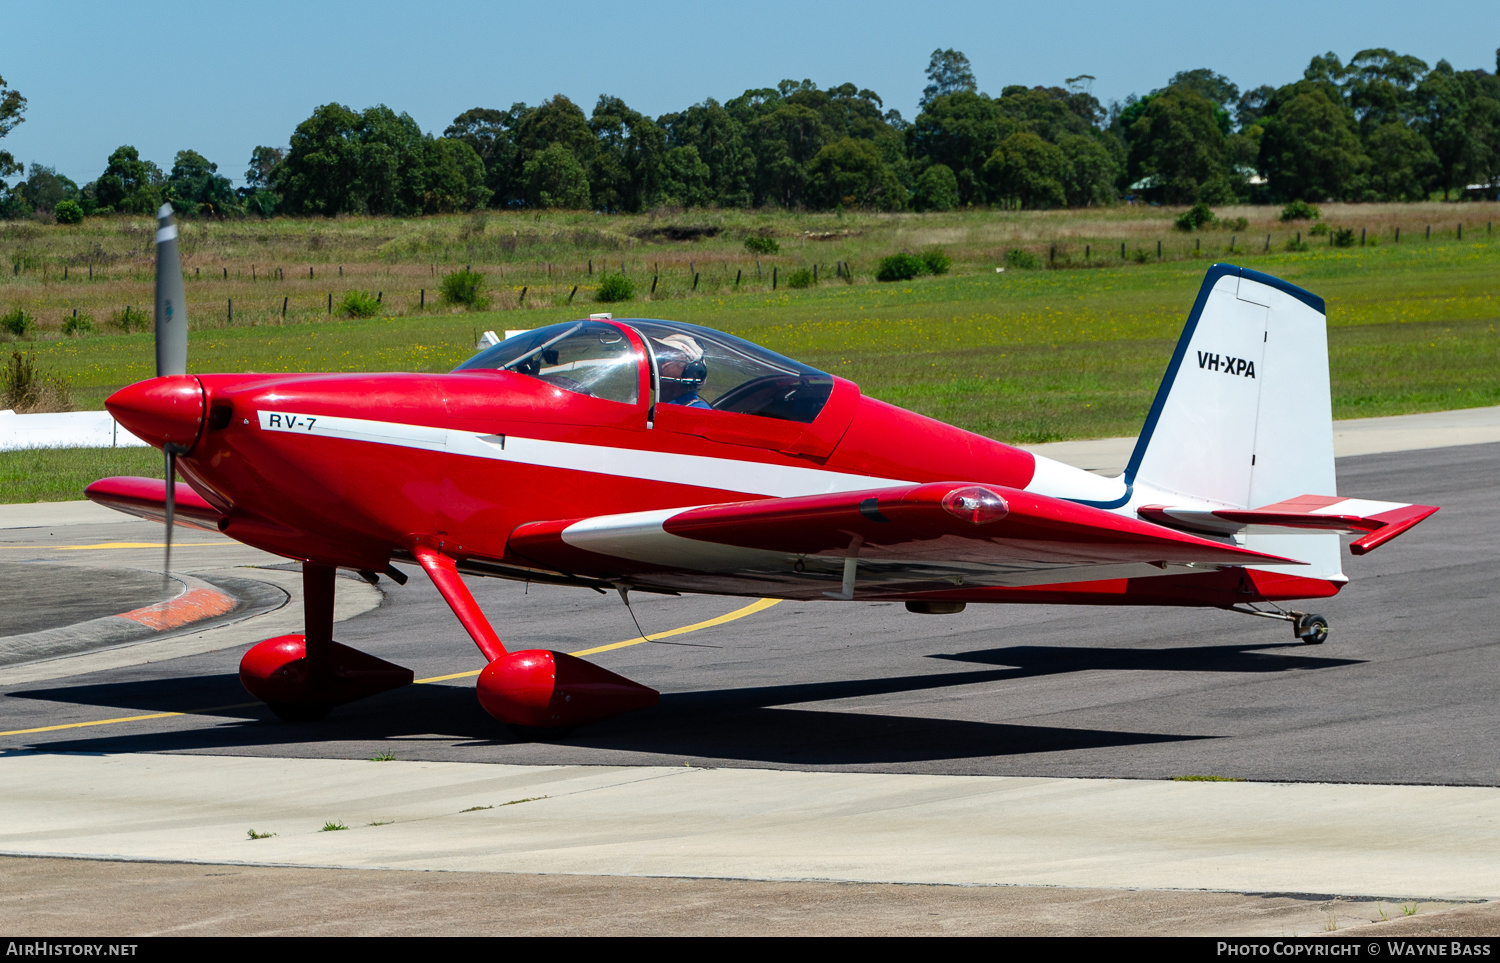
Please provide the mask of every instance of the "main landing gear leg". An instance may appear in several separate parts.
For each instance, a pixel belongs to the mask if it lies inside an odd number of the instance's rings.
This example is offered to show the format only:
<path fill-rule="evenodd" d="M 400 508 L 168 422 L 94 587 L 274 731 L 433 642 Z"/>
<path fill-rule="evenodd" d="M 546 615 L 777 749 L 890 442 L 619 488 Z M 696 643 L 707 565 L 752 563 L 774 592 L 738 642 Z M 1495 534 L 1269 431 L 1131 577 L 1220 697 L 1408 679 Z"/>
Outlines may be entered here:
<path fill-rule="evenodd" d="M 660 693 L 588 662 L 562 652 L 543 650 L 508 652 L 464 583 L 452 558 L 428 547 L 415 548 L 415 556 L 489 662 L 477 681 L 476 692 L 483 709 L 526 738 L 558 734 L 561 730 L 656 704 Z"/>
<path fill-rule="evenodd" d="M 239 672 L 243 686 L 285 722 L 320 720 L 334 706 L 413 683 L 413 671 L 333 641 L 335 568 L 308 562 L 303 563 L 304 634 L 282 636 L 262 641 L 250 649 L 242 659 Z"/>
<path fill-rule="evenodd" d="M 1323 615 L 1285 610 L 1275 607 L 1276 611 L 1267 611 L 1247 606 L 1247 607 L 1231 606 L 1229 610 L 1243 614 L 1285 621 L 1292 624 L 1294 636 L 1307 644 L 1313 645 L 1325 643 L 1329 633 L 1329 622 Z"/>

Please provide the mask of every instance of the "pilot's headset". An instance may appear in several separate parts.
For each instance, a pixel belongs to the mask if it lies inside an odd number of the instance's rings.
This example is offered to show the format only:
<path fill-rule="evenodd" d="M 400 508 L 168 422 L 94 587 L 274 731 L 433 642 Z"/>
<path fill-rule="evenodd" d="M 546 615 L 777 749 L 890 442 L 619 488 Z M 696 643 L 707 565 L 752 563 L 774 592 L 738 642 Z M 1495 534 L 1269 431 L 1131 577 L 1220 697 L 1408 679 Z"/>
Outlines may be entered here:
<path fill-rule="evenodd" d="M 680 354 L 686 360 L 681 375 L 676 377 L 660 374 L 661 380 L 674 383 L 695 391 L 701 388 L 707 377 L 707 367 L 704 358 L 704 350 L 697 340 L 686 334 L 674 334 L 660 340 L 660 344 L 671 349 L 676 354 Z"/>

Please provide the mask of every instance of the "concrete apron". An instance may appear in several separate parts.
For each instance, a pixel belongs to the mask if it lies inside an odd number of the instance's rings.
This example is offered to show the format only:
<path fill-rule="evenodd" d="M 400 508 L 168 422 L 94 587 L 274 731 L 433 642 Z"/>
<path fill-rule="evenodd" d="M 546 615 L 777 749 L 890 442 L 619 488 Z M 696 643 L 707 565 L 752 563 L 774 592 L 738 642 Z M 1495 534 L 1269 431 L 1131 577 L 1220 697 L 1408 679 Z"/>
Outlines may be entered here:
<path fill-rule="evenodd" d="M 1500 442 L 1500 406 L 1409 415 L 1335 421 L 1333 425 L 1335 454 L 1338 458 L 1403 451 L 1408 451 Z M 1079 441 L 1067 441 L 1020 446 L 1027 450 L 1068 464 L 1110 476 L 1122 473 L 1137 442 L 1133 436 Z"/>
<path fill-rule="evenodd" d="M 1500 898 L 1500 788 L 1336 785 L 942 776 L 655 767 L 551 767 L 143 754 L 74 755 L 11 752 L 0 755 L 0 853 L 265 865 L 680 877 L 1206 890 L 1460 900 Z M 347 831 L 322 831 L 330 821 L 348 826 Z M 251 840 L 248 829 L 275 836 Z"/>

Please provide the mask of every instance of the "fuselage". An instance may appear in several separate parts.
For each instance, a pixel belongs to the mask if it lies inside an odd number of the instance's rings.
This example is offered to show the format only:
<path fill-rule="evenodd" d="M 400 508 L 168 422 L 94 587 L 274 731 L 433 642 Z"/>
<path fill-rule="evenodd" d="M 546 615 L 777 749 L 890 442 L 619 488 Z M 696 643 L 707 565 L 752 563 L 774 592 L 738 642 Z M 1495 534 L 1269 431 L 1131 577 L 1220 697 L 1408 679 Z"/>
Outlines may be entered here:
<path fill-rule="evenodd" d="M 835 378 L 817 415 L 807 422 L 662 403 L 649 348 L 629 325 L 620 325 L 635 355 L 638 382 L 632 402 L 596 397 L 518 371 L 481 369 L 442 374 L 217 374 L 157 379 L 124 389 L 108 402 L 124 425 L 154 443 L 179 445 L 178 471 L 222 515 L 221 530 L 251 546 L 321 564 L 377 571 L 424 544 L 501 576 L 541 577 L 527 561 L 507 549 L 510 533 L 525 523 L 759 499 L 878 489 L 906 483 L 969 481 L 1082 500 L 1133 513 L 1126 486 L 867 397 L 851 381 Z M 1245 599 L 1333 594 L 1325 583 L 1261 573 L 1206 572 L 1153 578 L 1121 578 L 1024 589 L 974 589 L 960 595 L 971 600 L 1228 604 Z M 147 419 L 146 387 L 158 395 L 175 392 L 177 422 Z M 196 435 L 190 425 L 195 391 L 199 392 Z"/>

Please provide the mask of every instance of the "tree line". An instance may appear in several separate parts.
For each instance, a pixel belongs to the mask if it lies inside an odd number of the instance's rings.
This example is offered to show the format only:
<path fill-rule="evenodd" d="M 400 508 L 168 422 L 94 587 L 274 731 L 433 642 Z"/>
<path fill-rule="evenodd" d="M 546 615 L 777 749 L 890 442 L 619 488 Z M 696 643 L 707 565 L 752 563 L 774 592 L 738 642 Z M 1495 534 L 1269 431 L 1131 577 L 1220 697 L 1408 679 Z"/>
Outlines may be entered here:
<path fill-rule="evenodd" d="M 111 154 L 101 175 L 82 187 L 45 165 L 32 165 L 29 176 L 0 187 L 0 217 L 52 215 L 64 220 L 114 212 L 149 213 L 167 199 L 191 216 L 372 214 L 402 216 L 485 209 L 564 209 L 635 213 L 663 206 L 940 211 L 973 206 L 1030 209 L 1108 205 L 1128 199 L 1171 204 L 1312 201 L 1409 201 L 1460 196 L 1472 185 L 1500 189 L 1500 50 L 1495 72 L 1459 69 L 1380 48 L 1359 51 L 1346 64 L 1333 52 L 1313 57 L 1300 80 L 1244 91 L 1208 67 L 1178 72 L 1161 88 L 1105 106 L 1091 94 L 1092 76 L 1069 77 L 1062 86 L 1006 86 L 997 96 L 980 91 L 966 56 L 954 49 L 933 51 L 916 117 L 908 122 L 870 89 L 789 80 L 721 102 L 711 99 L 652 119 L 614 96 L 602 95 L 589 113 L 560 93 L 536 106 L 477 107 L 461 114 L 438 136 L 423 132 L 411 117 L 380 104 L 360 111 L 334 102 L 319 107 L 293 131 L 287 147 L 255 147 L 240 189 L 197 151 L 180 151 L 168 173 L 124 145 Z M 26 101 L 0 81 L 0 137 L 21 121 Z M 0 151 L 0 177 L 26 173 L 22 165 Z"/>

